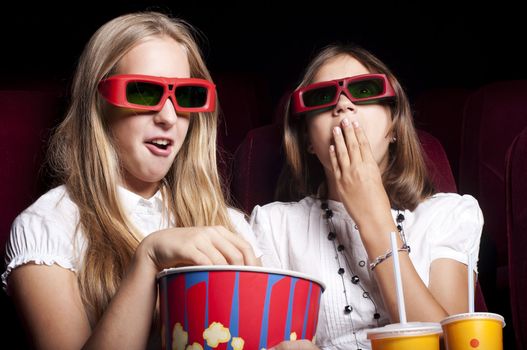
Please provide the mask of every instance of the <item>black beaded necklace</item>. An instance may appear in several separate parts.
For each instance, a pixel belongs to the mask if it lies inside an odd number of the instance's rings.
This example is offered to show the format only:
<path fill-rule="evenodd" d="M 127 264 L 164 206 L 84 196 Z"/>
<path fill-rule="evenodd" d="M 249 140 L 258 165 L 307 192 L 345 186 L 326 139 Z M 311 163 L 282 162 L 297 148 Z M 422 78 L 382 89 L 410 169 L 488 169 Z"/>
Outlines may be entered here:
<path fill-rule="evenodd" d="M 339 243 L 333 221 L 333 212 L 326 201 L 321 201 L 321 208 L 324 213 L 324 217 L 326 220 L 329 232 L 327 238 L 332 242 L 335 252 L 335 258 L 337 261 L 339 267 L 337 271 L 341 278 L 346 304 L 343 309 L 344 314 L 349 316 L 355 341 L 357 346 L 357 350 L 361 350 L 359 346 L 355 326 L 351 314 L 353 312 L 353 308 L 350 303 L 345 285 L 345 281 L 344 276 L 347 268 L 351 277 L 352 284 L 357 286 L 362 289 L 363 293 L 362 294 L 363 297 L 370 300 L 374 307 L 375 311 L 373 316 L 378 328 L 381 316 L 378 311 L 376 303 L 365 289 L 361 283 L 359 276 L 355 274 L 351 266 L 345 253 L 345 247 L 343 244 Z M 403 224 L 405 217 L 398 209 L 397 212 L 396 220 L 397 224 L 397 228 L 404 244 L 406 244 L 406 241 L 404 233 Z M 341 264 L 341 260 L 338 256 L 340 251 L 345 263 L 345 267 Z M 359 266 L 363 267 L 366 263 L 363 261 L 359 262 Z M 354 228 L 358 231 L 358 226 L 355 224 Z"/>

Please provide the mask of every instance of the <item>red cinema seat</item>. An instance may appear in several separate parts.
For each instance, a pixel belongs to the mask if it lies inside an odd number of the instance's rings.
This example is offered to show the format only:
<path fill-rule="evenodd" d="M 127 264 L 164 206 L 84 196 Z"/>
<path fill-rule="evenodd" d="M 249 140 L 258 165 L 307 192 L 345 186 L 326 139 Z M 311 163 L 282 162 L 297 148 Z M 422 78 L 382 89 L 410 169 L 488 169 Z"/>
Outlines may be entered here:
<path fill-rule="evenodd" d="M 414 106 L 414 112 L 415 123 L 418 128 L 428 132 L 435 136 L 442 144 L 448 157 L 455 180 L 458 181 L 459 169 L 459 158 L 461 143 L 461 134 L 463 122 L 463 112 L 465 103 L 471 92 L 469 89 L 459 88 L 438 88 L 425 91 L 417 96 Z"/>
<path fill-rule="evenodd" d="M 270 121 L 264 120 L 270 113 L 271 98 L 267 78 L 261 74 L 246 72 L 222 72 L 213 74 L 218 96 L 220 117 L 218 125 L 218 144 L 226 151 L 233 154 L 249 130 L 264 125 Z"/>
<path fill-rule="evenodd" d="M 525 298 L 525 292 L 527 288 L 527 171 L 527 128 L 525 128 L 513 142 L 509 150 L 506 167 L 507 226 L 508 246 L 508 258 L 510 293 L 510 302 L 511 306 L 513 327 L 515 331 L 516 349 L 521 350 L 527 349 L 527 298 Z"/>
<path fill-rule="evenodd" d="M 523 128 L 527 126 L 527 80 L 516 80 L 491 83 L 480 88 L 468 98 L 465 106 L 461 148 L 459 186 L 460 192 L 470 194 L 477 198 L 482 209 L 485 221 L 480 257 L 480 280 L 490 309 L 507 316 L 509 306 L 508 297 L 508 267 L 505 197 L 505 159 L 507 150 L 514 139 Z"/>

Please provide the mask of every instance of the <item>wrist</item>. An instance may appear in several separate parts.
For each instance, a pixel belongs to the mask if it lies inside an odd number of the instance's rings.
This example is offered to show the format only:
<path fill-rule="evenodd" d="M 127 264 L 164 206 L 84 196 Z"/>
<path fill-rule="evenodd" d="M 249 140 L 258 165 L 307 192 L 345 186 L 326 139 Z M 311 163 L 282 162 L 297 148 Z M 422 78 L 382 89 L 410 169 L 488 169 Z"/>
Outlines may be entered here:
<path fill-rule="evenodd" d="M 350 214 L 358 226 L 368 227 L 372 227 L 372 229 L 380 229 L 390 227 L 394 224 L 394 222 L 390 205 L 388 201 L 383 201 L 381 200 L 366 206 L 358 207 L 354 210 L 350 207 L 346 206 Z"/>
<path fill-rule="evenodd" d="M 394 255 L 394 254 L 398 254 L 402 252 L 410 253 L 410 248 L 406 243 L 402 243 L 404 244 L 394 252 L 392 249 L 388 250 L 385 254 L 378 256 L 372 261 L 370 262 L 369 267 L 372 272 L 376 267 L 378 265 Z"/>
<path fill-rule="evenodd" d="M 381 255 L 386 253 L 391 247 L 390 236 L 390 232 L 399 232 L 393 222 L 388 225 L 380 225 L 370 226 L 366 228 L 361 229 L 359 225 L 359 230 L 363 244 L 370 259 L 373 260 L 377 257 Z M 397 241 L 398 239 L 397 245 L 401 247 L 403 243 L 398 234 Z"/>
<path fill-rule="evenodd" d="M 381 214 L 377 213 L 370 216 L 364 215 L 356 220 L 355 221 L 358 227 L 359 232 L 363 240 L 374 240 L 376 241 L 383 238 L 389 238 L 385 233 L 393 231 L 397 231 L 397 227 L 395 223 L 391 214 L 391 211 L 387 211 L 386 213 Z"/>
<path fill-rule="evenodd" d="M 156 276 L 159 271 L 159 269 L 153 260 L 146 244 L 143 244 L 144 240 L 137 248 L 132 258 L 131 264 L 131 268 L 136 270 L 138 269 L 150 275 Z"/>

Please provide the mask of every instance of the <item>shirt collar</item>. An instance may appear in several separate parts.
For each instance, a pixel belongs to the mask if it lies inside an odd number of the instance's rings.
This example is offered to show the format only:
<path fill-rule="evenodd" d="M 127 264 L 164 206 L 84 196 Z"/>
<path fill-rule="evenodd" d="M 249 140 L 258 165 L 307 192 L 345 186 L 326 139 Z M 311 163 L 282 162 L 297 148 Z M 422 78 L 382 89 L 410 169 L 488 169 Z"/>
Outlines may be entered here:
<path fill-rule="evenodd" d="M 163 200 L 161 190 L 158 190 L 153 196 L 148 199 L 146 199 L 135 193 L 119 185 L 118 186 L 118 195 L 120 202 L 124 209 L 127 215 L 131 215 L 136 210 L 138 206 L 149 207 L 161 213 L 163 206 Z"/>

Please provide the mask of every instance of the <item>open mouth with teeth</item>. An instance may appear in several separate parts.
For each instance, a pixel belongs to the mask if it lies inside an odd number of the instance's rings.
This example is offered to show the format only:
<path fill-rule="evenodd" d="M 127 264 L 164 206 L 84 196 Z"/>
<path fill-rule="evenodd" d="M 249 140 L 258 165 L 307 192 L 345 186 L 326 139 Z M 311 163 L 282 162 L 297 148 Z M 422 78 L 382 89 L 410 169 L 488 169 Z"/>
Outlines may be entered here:
<path fill-rule="evenodd" d="M 166 150 L 171 144 L 172 143 L 168 140 L 164 139 L 155 139 L 153 140 L 145 142 L 152 145 L 153 145 L 158 148 L 164 150 Z"/>

